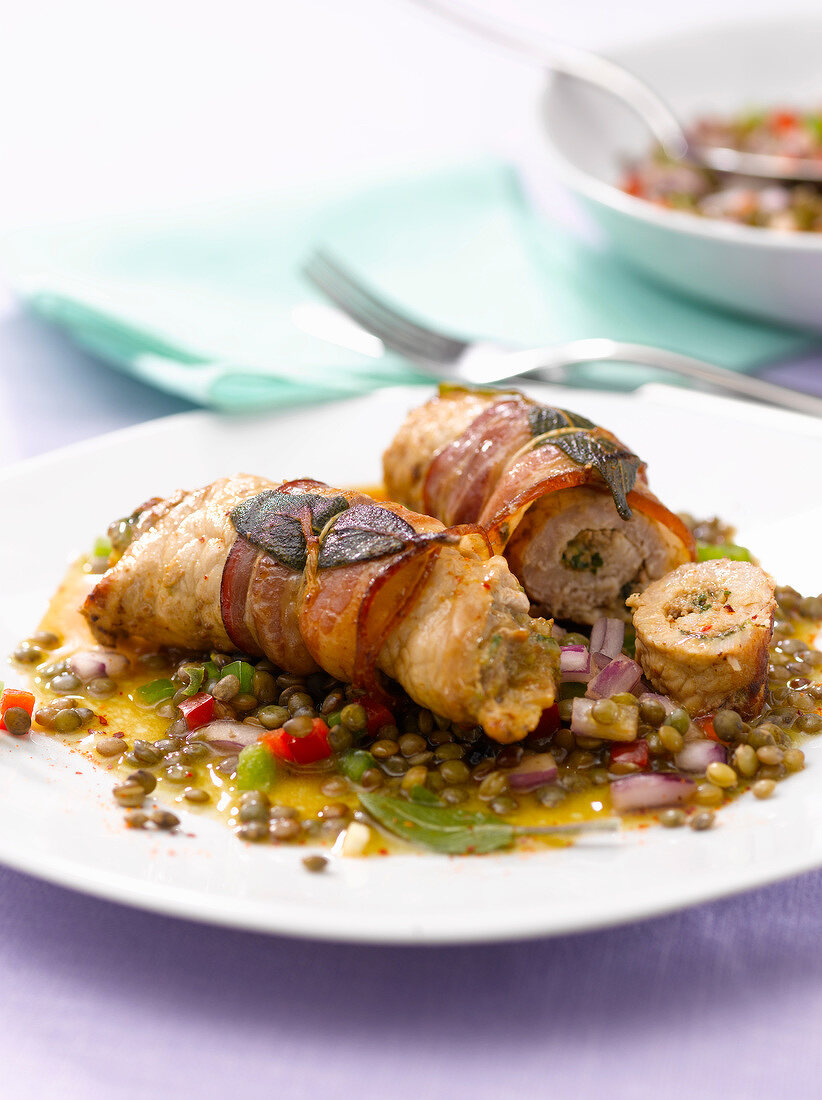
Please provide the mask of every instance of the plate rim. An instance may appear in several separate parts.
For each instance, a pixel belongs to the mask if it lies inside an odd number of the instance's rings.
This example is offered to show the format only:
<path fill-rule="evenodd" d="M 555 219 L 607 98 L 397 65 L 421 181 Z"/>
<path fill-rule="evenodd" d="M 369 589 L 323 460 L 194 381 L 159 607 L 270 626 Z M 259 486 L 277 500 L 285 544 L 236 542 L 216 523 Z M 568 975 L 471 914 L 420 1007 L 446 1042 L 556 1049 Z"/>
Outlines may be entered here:
<path fill-rule="evenodd" d="M 388 927 L 366 913 L 361 923 L 348 919 L 342 928 L 330 924 L 322 906 L 315 912 L 305 901 L 280 903 L 258 898 L 235 898 L 157 883 L 85 864 L 72 856 L 22 853 L 11 838 L 0 832 L 0 861 L 13 869 L 91 896 L 176 918 L 262 933 L 335 942 L 430 946 L 526 940 L 586 932 L 636 922 L 775 883 L 822 866 L 822 852 L 799 850 L 764 872 L 753 863 L 728 882 L 718 883 L 707 877 L 697 888 L 683 884 L 650 902 L 647 897 L 613 899 L 608 908 L 547 921 L 532 903 L 521 914 L 494 907 L 478 927 L 451 912 L 446 928 L 438 927 L 428 908 L 400 928 Z M 174 434 L 180 424 L 235 431 L 245 423 L 260 421 L 260 416 L 225 417 L 206 410 L 189 410 L 110 432 L 10 464 L 0 469 L 0 485 L 51 467 L 65 457 L 80 457 L 119 444 L 134 445 L 161 432 Z M 627 394 L 562 387 L 563 397 L 590 393 L 624 407 L 645 395 L 663 394 L 678 403 L 704 402 L 710 411 L 736 411 L 743 426 L 756 420 L 762 409 L 731 398 L 699 394 L 656 383 Z M 780 409 L 776 414 L 786 431 L 802 424 L 815 439 L 822 439 L 822 421 Z M 420 400 L 420 387 L 402 386 L 350 399 L 359 402 L 373 401 L 379 393 L 394 392 Z M 457 858 L 424 854 L 392 859 L 433 860 L 450 864 Z M 531 390 L 556 398 L 557 387 L 533 386 Z M 296 410 L 280 410 L 283 416 L 311 414 L 313 405 Z M 509 861 L 521 857 L 507 854 L 482 858 Z M 295 912 L 301 911 L 300 927 L 296 927 Z M 103 770 L 90 763 L 97 774 Z"/>

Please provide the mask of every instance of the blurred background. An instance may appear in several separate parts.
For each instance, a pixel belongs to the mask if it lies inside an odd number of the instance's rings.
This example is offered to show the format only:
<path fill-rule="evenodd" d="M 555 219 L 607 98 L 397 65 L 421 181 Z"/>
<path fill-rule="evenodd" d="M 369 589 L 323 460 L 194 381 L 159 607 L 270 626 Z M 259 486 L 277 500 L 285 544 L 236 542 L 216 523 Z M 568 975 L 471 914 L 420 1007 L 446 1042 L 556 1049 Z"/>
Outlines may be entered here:
<path fill-rule="evenodd" d="M 71 5 L 31 0 L 25 4 L 6 4 L 0 55 L 4 165 L 0 188 L 0 227 L 156 207 L 362 178 L 374 173 L 492 151 L 538 174 L 545 165 L 535 100 L 543 79 L 537 70 L 451 27 L 404 0 L 299 0 L 233 0 L 232 4 L 184 0 L 144 0 L 140 3 L 76 0 Z M 576 44 L 601 49 L 723 18 L 775 14 L 774 0 L 696 0 L 684 6 L 642 0 L 624 6 L 601 0 L 573 4 L 536 0 L 475 0 L 474 7 Z M 797 12 L 819 10 L 814 0 L 793 3 Z"/>

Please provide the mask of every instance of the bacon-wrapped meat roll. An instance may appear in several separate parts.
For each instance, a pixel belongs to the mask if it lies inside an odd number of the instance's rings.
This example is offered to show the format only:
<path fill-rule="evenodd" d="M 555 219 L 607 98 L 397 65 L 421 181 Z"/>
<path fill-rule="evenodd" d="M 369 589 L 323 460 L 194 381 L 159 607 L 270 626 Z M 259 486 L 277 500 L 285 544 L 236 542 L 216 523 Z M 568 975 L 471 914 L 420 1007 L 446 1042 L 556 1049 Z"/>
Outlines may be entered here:
<path fill-rule="evenodd" d="M 694 541 L 689 529 L 648 490 L 644 463 L 611 433 L 576 414 L 539 404 L 516 392 L 474 391 L 444 387 L 438 396 L 411 412 L 384 456 L 384 475 L 388 495 L 408 506 L 438 517 L 447 524 L 477 523 L 486 531 L 495 551 L 504 553 L 534 605 L 560 618 L 591 624 L 602 616 L 628 618 L 625 598 L 694 556 Z"/>
<path fill-rule="evenodd" d="M 199 490 L 149 502 L 125 523 L 124 552 L 102 577 L 82 608 L 96 637 L 107 644 L 133 635 L 157 644 L 193 649 L 239 650 L 266 657 L 288 672 L 305 675 L 319 668 L 363 688 L 380 689 L 377 670 L 397 681 L 417 703 L 455 721 L 482 725 L 490 736 L 502 742 L 519 740 L 536 727 L 543 710 L 553 704 L 559 652 L 547 620 L 530 618 L 528 600 L 502 557 L 492 556 L 486 536 L 469 527 L 452 527 L 389 502 L 377 504 L 368 496 L 307 481 L 278 484 L 247 475 L 218 480 Z"/>
<path fill-rule="evenodd" d="M 773 581 L 759 566 L 746 562 L 716 559 L 682 566 L 629 599 L 636 633 L 636 658 L 652 685 L 688 709 L 692 715 L 706 714 L 728 706 L 748 720 L 760 712 L 764 703 L 775 606 Z"/>

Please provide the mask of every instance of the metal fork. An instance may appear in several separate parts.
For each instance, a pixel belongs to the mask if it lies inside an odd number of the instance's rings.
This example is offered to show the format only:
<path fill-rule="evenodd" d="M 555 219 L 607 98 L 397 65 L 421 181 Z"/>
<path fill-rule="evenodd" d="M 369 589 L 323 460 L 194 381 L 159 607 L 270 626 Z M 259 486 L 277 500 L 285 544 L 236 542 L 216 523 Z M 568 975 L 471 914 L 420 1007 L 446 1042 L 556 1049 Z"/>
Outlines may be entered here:
<path fill-rule="evenodd" d="M 303 269 L 306 277 L 347 316 L 382 342 L 383 347 L 409 359 L 419 370 L 437 379 L 483 385 L 523 376 L 554 382 L 568 382 L 568 368 L 581 363 L 606 362 L 644 365 L 736 394 L 799 412 L 822 416 L 822 399 L 758 378 L 736 373 L 704 361 L 662 348 L 604 338 L 586 338 L 546 347 L 518 348 L 501 342 L 464 339 L 423 325 L 386 301 L 331 254 L 321 250 L 311 256 Z"/>

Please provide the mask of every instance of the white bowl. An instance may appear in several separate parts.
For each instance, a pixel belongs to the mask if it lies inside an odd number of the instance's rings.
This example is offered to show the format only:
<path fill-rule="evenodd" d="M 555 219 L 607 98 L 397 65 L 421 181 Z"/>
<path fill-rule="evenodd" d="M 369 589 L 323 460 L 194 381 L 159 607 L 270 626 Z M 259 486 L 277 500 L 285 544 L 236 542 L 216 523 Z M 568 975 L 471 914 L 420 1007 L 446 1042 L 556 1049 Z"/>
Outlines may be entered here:
<path fill-rule="evenodd" d="M 543 119 L 559 175 L 595 221 L 607 242 L 632 264 L 682 292 L 742 312 L 822 332 L 822 235 L 742 226 L 664 209 L 620 191 L 618 184 L 626 165 L 649 149 L 652 140 L 643 123 L 617 100 L 576 80 L 555 75 L 550 81 L 543 100 Z M 822 101 L 822 19 L 798 16 L 763 22 L 723 24 L 633 45 L 610 55 L 660 92 L 683 121 L 705 113 L 735 111 L 758 106 L 796 105 L 820 108 Z"/>

